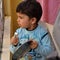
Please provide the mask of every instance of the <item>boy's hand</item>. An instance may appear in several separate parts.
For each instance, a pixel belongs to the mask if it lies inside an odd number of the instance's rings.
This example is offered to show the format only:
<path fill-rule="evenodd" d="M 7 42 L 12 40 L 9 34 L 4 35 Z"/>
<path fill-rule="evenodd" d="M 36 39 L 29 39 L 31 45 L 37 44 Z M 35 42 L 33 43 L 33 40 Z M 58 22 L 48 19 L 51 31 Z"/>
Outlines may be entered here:
<path fill-rule="evenodd" d="M 16 45 L 18 44 L 18 37 L 14 37 L 14 35 L 11 39 L 11 44 Z"/>
<path fill-rule="evenodd" d="M 30 45 L 31 49 L 33 49 L 37 48 L 38 44 L 37 41 L 33 40 L 32 41 Z"/>

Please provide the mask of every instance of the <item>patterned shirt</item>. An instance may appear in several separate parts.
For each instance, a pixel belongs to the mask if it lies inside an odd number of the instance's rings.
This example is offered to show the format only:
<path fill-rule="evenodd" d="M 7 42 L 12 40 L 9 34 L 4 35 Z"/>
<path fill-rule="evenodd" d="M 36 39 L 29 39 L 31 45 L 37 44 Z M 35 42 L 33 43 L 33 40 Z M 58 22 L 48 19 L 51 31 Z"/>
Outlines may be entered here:
<path fill-rule="evenodd" d="M 48 30 L 43 27 L 44 26 L 39 25 L 36 27 L 37 28 L 31 31 L 29 31 L 24 28 L 20 28 L 15 31 L 18 33 L 19 43 L 22 44 L 29 40 L 33 39 L 34 40 L 38 42 L 38 47 L 37 48 L 30 51 L 25 55 L 25 60 L 28 60 L 28 56 L 31 55 L 32 56 L 32 60 L 45 60 L 47 55 L 49 55 L 54 49 L 52 45 L 52 42 L 49 35 Z M 18 47 L 14 47 L 13 45 L 10 46 L 10 50 L 13 54 L 19 47 L 19 45 L 16 46 Z"/>

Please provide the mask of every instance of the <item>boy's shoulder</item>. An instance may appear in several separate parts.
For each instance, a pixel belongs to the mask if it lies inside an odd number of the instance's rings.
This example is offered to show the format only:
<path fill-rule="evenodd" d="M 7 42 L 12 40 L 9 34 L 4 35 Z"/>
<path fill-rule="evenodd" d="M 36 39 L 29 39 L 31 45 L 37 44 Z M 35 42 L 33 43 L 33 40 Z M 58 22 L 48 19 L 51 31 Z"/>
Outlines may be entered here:
<path fill-rule="evenodd" d="M 25 30 L 24 28 L 19 28 L 15 31 L 17 32 L 21 32 Z"/>
<path fill-rule="evenodd" d="M 49 31 L 45 22 L 39 22 L 39 29 L 38 27 L 39 31 L 38 29 L 40 36 L 46 35 L 44 34 L 48 33 L 49 35 Z"/>
<path fill-rule="evenodd" d="M 40 31 L 46 31 L 44 32 L 48 31 L 48 29 L 45 22 L 41 22 L 41 21 L 37 24 L 39 24 L 39 27 Z"/>
<path fill-rule="evenodd" d="M 40 22 L 37 24 L 39 24 L 41 28 L 47 29 L 46 23 L 42 21 L 38 21 Z"/>

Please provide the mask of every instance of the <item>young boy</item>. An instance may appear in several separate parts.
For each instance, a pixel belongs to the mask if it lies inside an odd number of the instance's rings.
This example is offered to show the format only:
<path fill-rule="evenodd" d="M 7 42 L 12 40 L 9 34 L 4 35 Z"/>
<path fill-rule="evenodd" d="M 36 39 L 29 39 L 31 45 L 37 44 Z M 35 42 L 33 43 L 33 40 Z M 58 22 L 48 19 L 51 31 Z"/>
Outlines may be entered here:
<path fill-rule="evenodd" d="M 30 46 L 32 50 L 28 52 L 29 53 L 25 55 L 25 60 L 29 60 L 29 57 L 28 56 L 32 57 L 31 58 L 30 60 L 41 60 L 45 60 L 47 55 L 49 55 L 53 50 L 53 48 L 51 44 L 53 42 L 50 41 L 50 37 L 47 30 L 38 24 L 39 21 L 42 15 L 42 8 L 40 4 L 41 3 L 36 2 L 38 1 L 33 1 L 29 0 L 31 1 L 24 1 L 19 4 L 16 9 L 16 12 L 18 17 L 17 22 L 20 27 L 20 28 L 15 31 L 18 33 L 18 37 L 16 38 L 14 38 L 14 35 L 11 39 L 11 43 L 10 50 L 13 54 L 15 52 L 20 45 L 18 44 L 22 44 L 28 40 L 32 40 L 32 42 Z"/>

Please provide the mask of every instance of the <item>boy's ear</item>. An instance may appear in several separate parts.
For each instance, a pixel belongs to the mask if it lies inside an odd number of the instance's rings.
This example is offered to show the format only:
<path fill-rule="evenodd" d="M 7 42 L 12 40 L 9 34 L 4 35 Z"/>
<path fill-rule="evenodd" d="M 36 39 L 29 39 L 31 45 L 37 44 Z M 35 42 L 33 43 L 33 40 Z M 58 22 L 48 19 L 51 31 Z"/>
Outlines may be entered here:
<path fill-rule="evenodd" d="M 31 21 L 32 21 L 32 24 L 35 24 L 36 22 L 36 18 L 34 16 Z"/>

